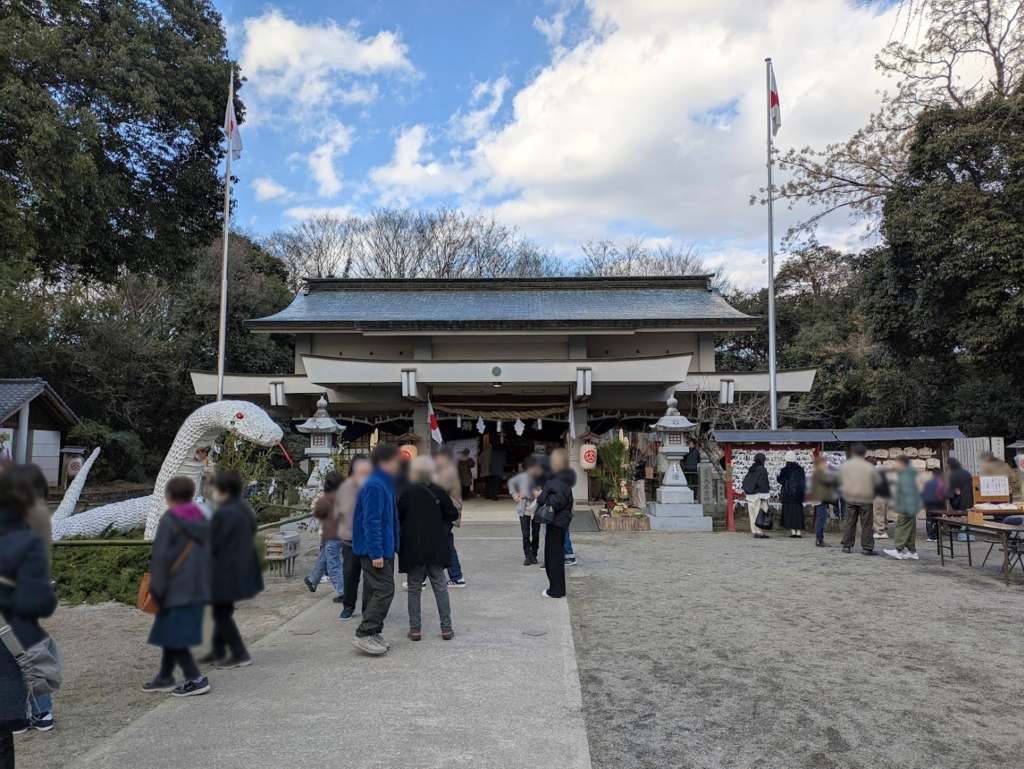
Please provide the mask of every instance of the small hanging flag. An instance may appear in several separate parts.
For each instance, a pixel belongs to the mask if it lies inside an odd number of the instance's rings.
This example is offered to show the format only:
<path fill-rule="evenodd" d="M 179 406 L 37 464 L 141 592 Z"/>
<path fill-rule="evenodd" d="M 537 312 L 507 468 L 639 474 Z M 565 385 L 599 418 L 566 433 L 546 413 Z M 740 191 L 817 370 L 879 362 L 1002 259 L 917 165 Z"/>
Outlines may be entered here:
<path fill-rule="evenodd" d="M 515 433 L 519 436 L 523 435 L 525 429 L 525 425 L 521 419 L 517 418 L 514 424 L 514 429 Z"/>
<path fill-rule="evenodd" d="M 536 429 L 541 431 L 542 427 L 542 420 L 543 419 L 539 418 L 536 421 Z"/>
<path fill-rule="evenodd" d="M 479 433 L 482 434 L 485 432 L 485 426 L 483 418 L 479 417 L 476 424 L 476 428 Z"/>

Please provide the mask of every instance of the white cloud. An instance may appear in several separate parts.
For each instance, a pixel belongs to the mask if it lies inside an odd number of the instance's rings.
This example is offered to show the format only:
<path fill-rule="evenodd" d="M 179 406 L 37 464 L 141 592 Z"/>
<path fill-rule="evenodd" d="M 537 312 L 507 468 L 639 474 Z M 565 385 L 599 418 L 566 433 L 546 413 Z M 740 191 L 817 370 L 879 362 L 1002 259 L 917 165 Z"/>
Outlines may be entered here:
<path fill-rule="evenodd" d="M 500 126 L 493 125 L 499 109 L 488 115 L 495 93 L 483 94 L 468 114 L 455 114 L 449 126 L 457 126 L 454 148 L 431 145 L 432 127 L 418 125 L 399 135 L 391 162 L 370 174 L 384 198 L 415 200 L 443 194 L 461 196 L 462 202 L 493 207 L 495 213 L 549 244 L 603 236 L 624 222 L 701 243 L 713 262 L 725 255 L 742 278 L 758 279 L 765 240 L 765 209 L 748 205 L 749 196 L 765 185 L 765 55 L 774 55 L 785 123 L 777 139 L 780 148 L 816 146 L 850 137 L 878 104 L 877 90 L 893 85 L 873 70 L 873 57 L 891 38 L 894 8 L 878 14 L 878 4 L 855 4 L 845 0 L 705 0 L 682 3 L 677 0 L 588 0 L 589 26 L 568 48 L 557 44 L 546 67 L 512 98 L 512 115 Z M 564 22 L 555 17 L 536 26 L 551 39 L 565 40 Z M 777 204 L 777 227 L 780 232 L 802 215 Z M 834 231 L 849 231 L 838 219 Z"/>
<path fill-rule="evenodd" d="M 336 196 L 342 189 L 341 178 L 336 169 L 335 162 L 338 157 L 348 152 L 353 140 L 354 132 L 352 128 L 332 119 L 327 119 L 319 136 L 320 142 L 306 160 L 311 176 L 318 186 L 318 194 L 322 197 L 330 198 Z"/>
<path fill-rule="evenodd" d="M 342 218 L 350 216 L 353 210 L 348 206 L 295 206 L 285 210 L 284 215 L 289 218 L 297 220 L 307 219 L 311 216 L 321 214 L 331 214 Z"/>
<path fill-rule="evenodd" d="M 533 23 L 534 28 L 544 36 L 547 42 L 551 45 L 556 45 L 560 43 L 566 32 L 566 21 L 567 9 L 563 9 L 557 12 L 549 19 L 544 19 L 538 16 L 534 18 Z"/>
<path fill-rule="evenodd" d="M 407 49 L 396 33 L 385 30 L 371 36 L 361 36 L 356 25 L 341 26 L 332 20 L 304 25 L 286 17 L 277 8 L 270 8 L 260 16 L 247 18 L 243 23 L 243 41 L 240 63 L 243 74 L 249 79 L 245 95 L 254 97 L 253 121 L 270 120 L 277 103 L 284 102 L 292 111 L 320 111 L 334 103 L 365 103 L 376 97 L 376 86 L 361 83 L 346 89 L 345 83 L 384 73 L 415 74 L 415 69 L 407 57 Z"/>
<path fill-rule="evenodd" d="M 473 90 L 471 100 L 471 110 L 464 114 L 460 111 L 451 117 L 450 124 L 454 138 L 461 141 L 480 139 L 491 130 L 493 121 L 504 100 L 505 94 L 511 86 L 511 81 L 503 76 L 492 82 L 488 81 L 478 83 Z"/>
<path fill-rule="evenodd" d="M 287 188 L 268 176 L 264 176 L 253 180 L 250 186 L 254 191 L 257 201 L 281 200 L 284 201 L 294 198 L 295 194 Z"/>
<path fill-rule="evenodd" d="M 422 125 L 415 125 L 401 131 L 396 140 L 392 159 L 387 165 L 371 169 L 370 178 L 382 190 L 381 201 L 385 203 L 399 202 L 404 203 L 432 195 L 465 194 L 474 182 L 475 173 L 472 169 L 458 160 L 456 155 L 449 164 L 438 161 L 426 148 L 429 139 L 426 127 Z"/>

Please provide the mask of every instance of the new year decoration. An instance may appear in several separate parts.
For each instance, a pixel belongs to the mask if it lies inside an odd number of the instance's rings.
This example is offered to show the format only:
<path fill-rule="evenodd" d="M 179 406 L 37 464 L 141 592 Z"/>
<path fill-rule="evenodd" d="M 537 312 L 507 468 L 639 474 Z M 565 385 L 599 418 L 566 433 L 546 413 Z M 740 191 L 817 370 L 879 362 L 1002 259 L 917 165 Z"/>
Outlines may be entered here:
<path fill-rule="evenodd" d="M 522 436 L 525 430 L 525 425 L 521 419 L 517 418 L 514 424 L 514 430 L 517 436 Z"/>
<path fill-rule="evenodd" d="M 246 401 L 225 400 L 202 406 L 187 417 L 178 432 L 163 462 L 151 495 L 94 508 L 76 515 L 72 515 L 89 472 L 99 452 L 95 449 L 71 485 L 52 519 L 54 540 L 75 536 L 97 536 L 110 526 L 122 532 L 145 525 L 145 539 L 153 539 L 157 525 L 166 508 L 165 487 L 172 476 L 184 475 L 198 484 L 205 465 L 195 459 L 197 451 L 213 444 L 221 433 L 229 431 L 241 438 L 267 447 L 278 445 L 283 435 L 281 429 L 262 408 Z"/>
<path fill-rule="evenodd" d="M 483 418 L 479 417 L 476 423 L 476 428 L 479 434 L 483 434 L 485 431 L 485 424 Z"/>

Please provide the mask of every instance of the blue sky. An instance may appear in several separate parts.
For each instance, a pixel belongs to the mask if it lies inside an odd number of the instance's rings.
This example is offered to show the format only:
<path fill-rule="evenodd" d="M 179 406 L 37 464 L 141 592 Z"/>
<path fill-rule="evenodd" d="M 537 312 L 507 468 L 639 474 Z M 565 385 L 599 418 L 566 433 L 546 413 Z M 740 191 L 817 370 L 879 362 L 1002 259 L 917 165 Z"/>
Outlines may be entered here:
<path fill-rule="evenodd" d="M 585 239 L 637 233 L 656 239 L 696 244 L 743 282 L 761 283 L 765 212 L 746 203 L 764 182 L 764 56 L 774 56 L 783 106 L 780 146 L 820 145 L 848 137 L 877 105 L 882 80 L 873 69 L 873 58 L 893 29 L 892 7 L 835 0 L 514 0 L 348 0 L 331 4 L 304 2 L 271 4 L 235 0 L 218 5 L 225 18 L 231 55 L 239 59 L 247 82 L 239 94 L 246 105 L 243 159 L 234 165 L 237 224 L 260 233 L 288 226 L 317 208 L 358 215 L 377 205 L 453 205 L 492 213 L 558 253 L 571 258 Z M 822 240 L 848 247 L 859 246 L 859 226 L 838 219 L 821 231 Z M 779 210 L 783 227 L 801 213 Z"/>

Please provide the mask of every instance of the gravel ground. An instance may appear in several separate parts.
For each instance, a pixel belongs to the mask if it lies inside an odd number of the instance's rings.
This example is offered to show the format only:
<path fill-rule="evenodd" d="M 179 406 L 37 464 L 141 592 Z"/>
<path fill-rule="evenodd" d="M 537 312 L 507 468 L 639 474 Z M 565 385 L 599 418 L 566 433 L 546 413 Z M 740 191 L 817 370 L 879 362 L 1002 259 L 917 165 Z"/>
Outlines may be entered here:
<path fill-rule="evenodd" d="M 93 606 L 60 606 L 54 616 L 43 624 L 60 644 L 66 667 L 62 689 L 53 697 L 57 727 L 49 733 L 30 732 L 15 739 L 18 768 L 57 767 L 65 765 L 161 702 L 164 698 L 142 692 L 141 685 L 151 678 L 159 664 L 160 650 L 145 643 L 153 619 L 134 608 L 114 603 Z M 248 644 L 261 638 L 333 591 L 328 583 L 321 586 L 316 594 L 310 594 L 300 578 L 313 567 L 315 556 L 301 556 L 297 562 L 296 575 L 285 579 L 267 576 L 265 592 L 252 601 L 241 604 L 235 616 L 244 638 Z M 315 550 L 316 536 L 305 535 L 303 551 Z M 207 638 L 212 634 L 212 623 L 208 613 L 204 628 Z"/>
<path fill-rule="evenodd" d="M 582 533 L 573 537 L 580 565 L 571 570 L 570 605 L 593 766 L 599 767 L 1004 767 L 1024 765 L 1024 739 L 1015 705 L 1024 689 L 1024 639 L 1021 634 L 1024 588 L 994 579 L 995 569 L 967 569 L 966 559 L 941 569 L 932 543 L 924 544 L 923 523 L 919 532 L 920 562 L 906 562 L 814 548 L 813 537 L 756 541 L 743 534 Z"/>

